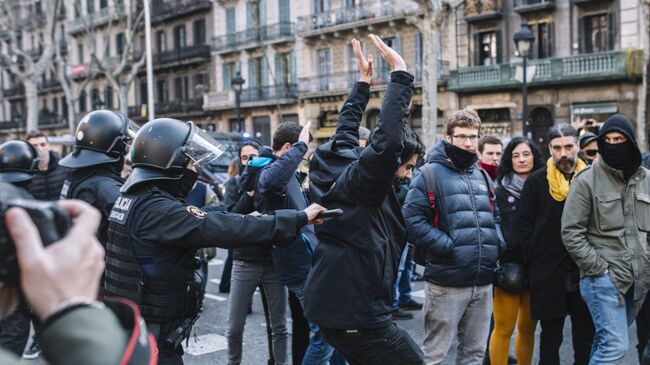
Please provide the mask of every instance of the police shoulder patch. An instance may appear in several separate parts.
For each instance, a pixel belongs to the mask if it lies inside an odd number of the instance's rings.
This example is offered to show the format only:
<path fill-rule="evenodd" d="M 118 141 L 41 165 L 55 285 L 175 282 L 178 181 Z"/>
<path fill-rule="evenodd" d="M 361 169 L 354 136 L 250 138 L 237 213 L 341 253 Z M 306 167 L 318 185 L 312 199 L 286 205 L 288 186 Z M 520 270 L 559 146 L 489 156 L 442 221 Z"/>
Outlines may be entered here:
<path fill-rule="evenodd" d="M 186 207 L 186 209 L 187 211 L 194 216 L 200 219 L 203 219 L 207 214 L 206 212 L 195 206 L 191 205 L 190 205 Z"/>
<path fill-rule="evenodd" d="M 112 209 L 108 220 L 115 223 L 124 225 L 130 213 L 132 207 L 137 198 L 132 196 L 120 196 L 115 202 Z"/>

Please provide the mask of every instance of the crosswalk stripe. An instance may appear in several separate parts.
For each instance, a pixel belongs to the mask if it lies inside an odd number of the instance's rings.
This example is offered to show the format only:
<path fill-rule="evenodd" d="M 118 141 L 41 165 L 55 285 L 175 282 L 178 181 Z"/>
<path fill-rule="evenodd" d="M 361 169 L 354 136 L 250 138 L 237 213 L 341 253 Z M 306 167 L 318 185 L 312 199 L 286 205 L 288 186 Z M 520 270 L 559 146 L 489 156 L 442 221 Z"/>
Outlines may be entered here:
<path fill-rule="evenodd" d="M 206 292 L 205 297 L 211 299 L 218 301 L 226 301 L 227 299 L 223 297 L 207 293 Z"/>

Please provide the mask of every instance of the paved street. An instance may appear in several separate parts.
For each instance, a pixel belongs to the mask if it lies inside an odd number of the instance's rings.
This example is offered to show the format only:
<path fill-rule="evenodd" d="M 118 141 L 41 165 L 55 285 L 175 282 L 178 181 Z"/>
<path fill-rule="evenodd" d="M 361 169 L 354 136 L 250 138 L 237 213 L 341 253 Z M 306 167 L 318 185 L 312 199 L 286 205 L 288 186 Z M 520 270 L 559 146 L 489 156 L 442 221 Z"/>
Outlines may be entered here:
<path fill-rule="evenodd" d="M 217 257 L 210 263 L 209 270 L 210 281 L 208 285 L 203 314 L 195 328 L 195 334 L 190 339 L 184 359 L 187 365 L 227 364 L 227 345 L 225 337 L 227 316 L 227 305 L 228 295 L 218 293 L 218 285 L 226 250 L 219 249 Z M 259 294 L 255 292 L 253 306 L 253 314 L 248 316 L 244 336 L 244 342 L 243 365 L 260 365 L 265 364 L 268 355 L 265 323 Z M 399 326 L 407 330 L 417 343 L 421 343 L 423 336 L 422 314 L 414 311 L 415 319 L 397 322 Z M 570 341 L 570 326 L 568 320 L 565 326 L 565 339 L 561 352 L 561 364 L 572 364 L 572 347 Z M 638 364 L 637 356 L 635 351 L 636 341 L 634 325 L 630 330 L 631 345 L 627 355 L 621 365 L 631 365 Z M 423 282 L 414 282 L 414 297 L 419 301 L 423 301 Z M 25 361 L 25 364 L 46 365 L 41 359 L 37 361 Z M 453 353 L 444 364 L 454 364 L 454 358 Z M 538 357 L 538 350 L 536 347 L 534 364 Z M 291 326 L 288 322 L 288 329 L 291 330 Z"/>

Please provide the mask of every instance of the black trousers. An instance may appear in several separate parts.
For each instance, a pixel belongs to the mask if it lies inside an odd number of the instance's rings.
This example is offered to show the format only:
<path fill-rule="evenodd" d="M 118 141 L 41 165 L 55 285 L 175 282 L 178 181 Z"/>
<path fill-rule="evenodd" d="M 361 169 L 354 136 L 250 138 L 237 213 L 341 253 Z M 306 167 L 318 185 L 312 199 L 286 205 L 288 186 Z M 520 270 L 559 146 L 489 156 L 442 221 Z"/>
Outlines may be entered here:
<path fill-rule="evenodd" d="M 646 297 L 636 318 L 637 333 L 638 343 L 637 348 L 640 358 L 650 338 L 650 301 Z"/>
<path fill-rule="evenodd" d="M 229 293 L 230 289 L 233 258 L 233 250 L 229 249 L 223 268 L 221 277 L 219 285 L 219 293 Z"/>
<path fill-rule="evenodd" d="M 295 365 L 300 365 L 310 341 L 310 329 L 308 321 L 304 317 L 302 307 L 298 299 L 292 291 L 289 291 L 288 299 L 292 320 L 292 342 L 291 346 L 292 350 L 292 363 Z"/>
<path fill-rule="evenodd" d="M 0 322 L 0 347 L 1 347 L 10 351 L 19 357 L 21 357 L 29 337 L 31 318 L 31 309 L 22 306 Z"/>
<path fill-rule="evenodd" d="M 579 292 L 567 293 L 567 308 L 571 319 L 572 337 L 574 352 L 574 365 L 588 365 L 590 357 L 595 329 L 587 306 L 582 299 Z M 559 350 L 563 340 L 563 332 L 565 317 L 540 320 L 541 329 L 540 342 L 540 356 L 539 365 L 560 365 Z"/>
<path fill-rule="evenodd" d="M 367 330 L 342 330 L 320 327 L 321 333 L 326 341 L 344 355 L 350 365 L 382 365 L 386 364 L 419 365 L 424 364 L 424 356 L 420 348 L 404 330 L 398 328 L 394 323 L 386 327 Z"/>

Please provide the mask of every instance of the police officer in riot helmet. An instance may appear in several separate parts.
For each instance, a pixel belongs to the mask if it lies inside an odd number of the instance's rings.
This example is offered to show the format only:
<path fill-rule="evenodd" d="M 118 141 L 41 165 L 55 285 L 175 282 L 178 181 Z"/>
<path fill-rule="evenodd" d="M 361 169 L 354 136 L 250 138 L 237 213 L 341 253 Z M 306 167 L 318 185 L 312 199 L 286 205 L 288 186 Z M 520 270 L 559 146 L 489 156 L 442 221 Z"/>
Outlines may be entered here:
<path fill-rule="evenodd" d="M 13 184 L 16 188 L 15 194 L 17 198 L 29 199 L 33 199 L 26 189 L 35 173 L 38 165 L 38 154 L 34 147 L 26 141 L 18 140 L 12 140 L 4 143 L 0 145 L 0 182 Z M 20 303 L 14 312 L 0 321 L 0 347 L 4 348 L 13 352 L 16 356 L 21 356 L 29 337 L 31 318 L 31 310 L 25 301 L 21 299 Z"/>
<path fill-rule="evenodd" d="M 247 216 L 224 212 L 206 212 L 183 201 L 198 179 L 196 169 L 214 160 L 223 152 L 221 145 L 191 122 L 160 118 L 145 124 L 134 139 L 131 152 L 133 171 L 121 189 L 122 194 L 116 202 L 110 214 L 106 257 L 105 294 L 129 298 L 139 304 L 140 309 L 159 345 L 159 364 L 182 364 L 183 349 L 180 343 L 187 336 L 201 309 L 202 301 L 201 283 L 196 283 L 194 271 L 200 266 L 195 257 L 195 249 L 210 246 L 228 248 L 251 246 L 272 242 L 276 245 L 291 244 L 299 234 L 299 229 L 306 224 L 321 223 L 317 216 L 324 208 L 314 204 L 303 211 L 280 210 L 271 215 Z"/>
<path fill-rule="evenodd" d="M 97 234 L 99 242 L 105 247 L 107 239 L 108 217 L 113 206 L 120 194 L 119 190 L 124 181 L 121 177 L 121 172 L 127 147 L 138 128 L 124 114 L 107 110 L 92 111 L 85 115 L 78 124 L 75 135 L 75 141 L 72 152 L 59 161 L 59 165 L 72 169 L 62 188 L 61 199 L 80 199 L 90 204 L 101 212 L 102 218 Z"/>
<path fill-rule="evenodd" d="M 18 140 L 14 140 L 3 143 L 0 147 L 0 182 L 10 183 L 19 188 L 23 197 L 27 197 L 32 198 L 26 189 L 36 172 L 38 164 L 38 154 L 34 147 L 26 141 Z"/>

